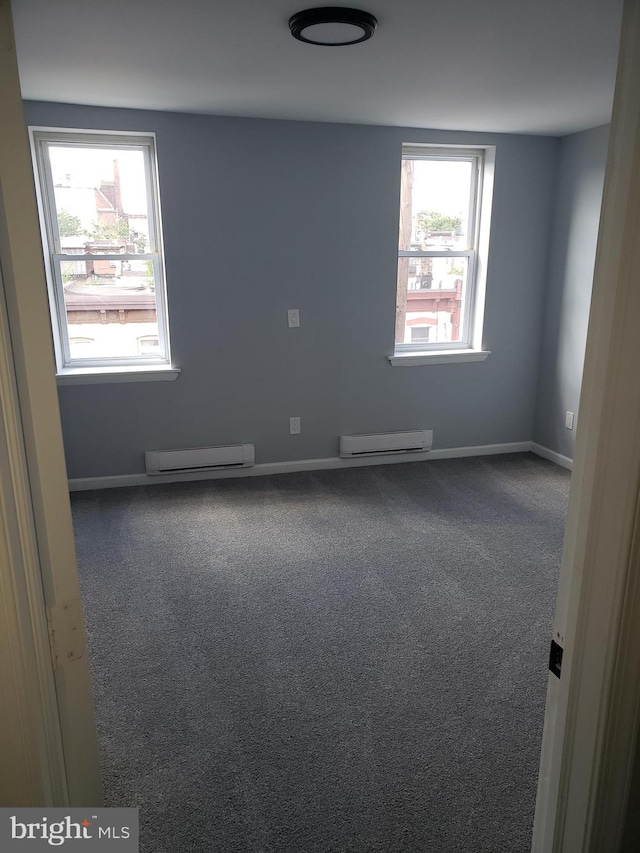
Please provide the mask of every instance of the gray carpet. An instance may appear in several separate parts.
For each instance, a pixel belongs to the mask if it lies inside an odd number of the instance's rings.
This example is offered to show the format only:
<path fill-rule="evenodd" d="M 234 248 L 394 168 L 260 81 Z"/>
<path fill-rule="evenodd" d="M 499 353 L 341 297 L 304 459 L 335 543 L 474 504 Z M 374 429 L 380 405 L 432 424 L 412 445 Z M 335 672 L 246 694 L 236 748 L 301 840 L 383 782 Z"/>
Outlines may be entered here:
<path fill-rule="evenodd" d="M 521 454 L 74 494 L 73 510 L 93 670 L 102 766 L 108 806 L 141 806 L 142 853 L 481 853 L 529 851 L 544 708 L 548 655 L 569 482 L 568 472 L 529 454 Z"/>

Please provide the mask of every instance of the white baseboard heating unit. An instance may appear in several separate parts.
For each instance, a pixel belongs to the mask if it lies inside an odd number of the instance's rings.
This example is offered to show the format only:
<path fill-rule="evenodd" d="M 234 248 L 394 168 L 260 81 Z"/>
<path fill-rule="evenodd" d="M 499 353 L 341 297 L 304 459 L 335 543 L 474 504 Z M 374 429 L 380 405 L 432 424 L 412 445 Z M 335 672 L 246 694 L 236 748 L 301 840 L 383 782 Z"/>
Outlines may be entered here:
<path fill-rule="evenodd" d="M 159 451 L 145 451 L 146 474 L 151 475 L 212 470 L 218 469 L 252 467 L 255 463 L 255 444 L 240 444 L 234 445 Z"/>
<path fill-rule="evenodd" d="M 433 438 L 433 430 L 420 430 L 351 435 L 340 436 L 340 458 L 347 458 L 392 454 L 400 454 L 416 452 L 422 452 L 431 450 Z"/>

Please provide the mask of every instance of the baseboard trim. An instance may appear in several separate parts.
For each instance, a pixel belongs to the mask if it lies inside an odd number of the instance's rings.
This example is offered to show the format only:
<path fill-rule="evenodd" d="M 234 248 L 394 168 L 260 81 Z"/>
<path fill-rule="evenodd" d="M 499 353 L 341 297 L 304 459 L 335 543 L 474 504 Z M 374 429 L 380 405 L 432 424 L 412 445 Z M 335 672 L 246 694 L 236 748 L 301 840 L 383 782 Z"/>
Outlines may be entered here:
<path fill-rule="evenodd" d="M 493 455 L 526 452 L 532 450 L 530 441 L 512 443 L 439 449 L 403 455 L 344 459 L 336 457 L 321 458 L 259 464 L 249 468 L 244 468 L 150 476 L 143 473 L 137 474 L 69 479 L 69 491 L 80 491 L 205 480 L 258 476 L 319 470 L 371 466 L 463 457 Z"/>
<path fill-rule="evenodd" d="M 527 452 L 531 449 L 531 441 L 525 441 L 523 442 L 518 442 L 487 445 L 462 447 L 439 449 L 433 450 L 428 454 L 431 459 L 443 459 L 505 454 Z"/>
<path fill-rule="evenodd" d="M 532 441 L 530 447 L 531 452 L 555 463 L 568 470 L 572 470 L 573 463 L 572 459 L 547 448 Z"/>

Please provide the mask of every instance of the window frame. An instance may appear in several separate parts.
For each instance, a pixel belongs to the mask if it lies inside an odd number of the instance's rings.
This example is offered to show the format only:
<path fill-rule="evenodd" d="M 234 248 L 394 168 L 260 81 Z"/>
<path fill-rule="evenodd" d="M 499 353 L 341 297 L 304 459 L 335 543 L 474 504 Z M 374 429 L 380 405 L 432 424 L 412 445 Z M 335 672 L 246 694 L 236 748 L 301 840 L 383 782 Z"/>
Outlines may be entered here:
<path fill-rule="evenodd" d="M 472 161 L 472 171 L 469 202 L 468 243 L 466 249 L 434 250 L 397 250 L 398 261 L 402 258 L 421 258 L 428 257 L 467 258 L 466 282 L 463 297 L 462 311 L 463 323 L 459 340 L 434 342 L 396 342 L 394 333 L 394 352 L 389 361 L 395 366 L 409 362 L 412 357 L 422 359 L 438 356 L 438 362 L 445 360 L 446 355 L 456 356 L 456 360 L 467 360 L 459 357 L 466 353 L 482 353 L 482 328 L 483 324 L 487 265 L 495 156 L 495 146 L 481 145 L 437 145 L 426 143 L 402 143 L 401 160 L 458 161 Z M 397 299 L 398 275 L 396 271 L 396 303 Z M 394 328 L 397 317 L 394 312 Z"/>
<path fill-rule="evenodd" d="M 165 270 L 155 133 L 149 132 L 101 130 L 32 126 L 29 131 L 50 308 L 52 331 L 58 376 L 111 372 L 115 375 L 157 368 L 160 372 L 171 368 L 171 358 Z M 48 145 L 68 147 L 100 148 L 142 151 L 144 159 L 149 245 L 146 253 L 70 253 L 62 251 L 55 198 L 55 191 Z M 134 261 L 149 260 L 153 265 L 155 305 L 160 353 L 156 356 L 113 356 L 98 358 L 70 358 L 70 337 L 63 291 L 62 263 L 88 261 Z"/>

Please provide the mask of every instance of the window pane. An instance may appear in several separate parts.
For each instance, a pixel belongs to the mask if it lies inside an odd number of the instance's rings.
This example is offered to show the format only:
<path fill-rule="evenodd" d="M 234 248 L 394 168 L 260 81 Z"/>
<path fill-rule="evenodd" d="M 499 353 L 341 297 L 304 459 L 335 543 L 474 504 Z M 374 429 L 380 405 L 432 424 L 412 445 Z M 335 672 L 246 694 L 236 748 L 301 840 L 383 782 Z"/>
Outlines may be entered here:
<path fill-rule="evenodd" d="M 426 325 L 424 326 L 415 326 L 410 328 L 411 338 L 411 343 L 424 343 L 429 342 L 433 326 Z"/>
<path fill-rule="evenodd" d="M 153 249 L 149 244 L 148 204 L 144 152 L 140 149 L 133 150 L 76 145 L 66 146 L 52 143 L 48 147 L 54 191 L 56 213 L 62 253 L 143 253 Z"/>
<path fill-rule="evenodd" d="M 149 260 L 91 260 L 84 257 L 76 261 L 62 261 L 60 265 L 71 359 L 135 358 L 160 356 L 159 347 L 151 346 L 151 340 L 158 341 L 158 329 L 153 261 Z M 140 339 L 146 342 L 141 348 Z"/>
<path fill-rule="evenodd" d="M 151 336 L 146 336 L 138 338 L 138 354 L 142 356 L 156 356 L 159 352 L 159 341 L 157 337 Z"/>
<path fill-rule="evenodd" d="M 411 257 L 399 258 L 398 271 L 398 293 L 396 343 L 444 343 L 460 341 L 464 320 L 464 301 L 467 282 L 468 257 Z M 428 333 L 424 331 L 413 333 L 418 329 L 429 329 Z"/>
<path fill-rule="evenodd" d="M 401 214 L 400 223 L 399 248 L 406 250 L 466 250 L 472 247 L 473 237 L 471 233 L 471 198 L 473 167 L 472 161 L 416 160 L 404 159 L 402 164 Z"/>

